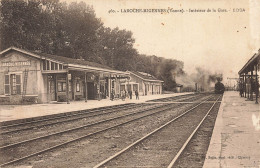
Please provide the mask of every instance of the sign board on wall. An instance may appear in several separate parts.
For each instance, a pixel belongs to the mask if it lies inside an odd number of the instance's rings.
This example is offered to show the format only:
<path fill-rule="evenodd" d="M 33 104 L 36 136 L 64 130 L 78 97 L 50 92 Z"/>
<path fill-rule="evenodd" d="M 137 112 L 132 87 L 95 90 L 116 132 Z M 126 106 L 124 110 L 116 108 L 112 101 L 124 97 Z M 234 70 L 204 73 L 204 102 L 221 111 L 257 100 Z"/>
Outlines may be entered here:
<path fill-rule="evenodd" d="M 8 67 L 23 66 L 30 66 L 31 64 L 31 62 L 29 61 L 14 61 L 12 62 L 2 62 L 2 67 Z"/>

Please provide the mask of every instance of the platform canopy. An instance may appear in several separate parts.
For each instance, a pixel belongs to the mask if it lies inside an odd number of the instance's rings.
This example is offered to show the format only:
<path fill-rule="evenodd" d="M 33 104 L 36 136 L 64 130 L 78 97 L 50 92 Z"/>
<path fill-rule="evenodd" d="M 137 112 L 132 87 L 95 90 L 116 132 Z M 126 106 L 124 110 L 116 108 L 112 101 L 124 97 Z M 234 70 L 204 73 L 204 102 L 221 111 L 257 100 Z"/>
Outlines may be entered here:
<path fill-rule="evenodd" d="M 244 73 L 249 73 L 247 72 L 253 71 L 255 66 L 259 66 L 260 56 L 260 50 L 259 48 L 258 53 L 254 54 L 243 67 L 238 73 L 240 75 Z"/>
<path fill-rule="evenodd" d="M 165 81 L 159 80 L 152 75 L 144 72 L 130 71 L 126 71 L 129 73 L 145 81 L 151 82 L 155 82 L 162 83 Z"/>

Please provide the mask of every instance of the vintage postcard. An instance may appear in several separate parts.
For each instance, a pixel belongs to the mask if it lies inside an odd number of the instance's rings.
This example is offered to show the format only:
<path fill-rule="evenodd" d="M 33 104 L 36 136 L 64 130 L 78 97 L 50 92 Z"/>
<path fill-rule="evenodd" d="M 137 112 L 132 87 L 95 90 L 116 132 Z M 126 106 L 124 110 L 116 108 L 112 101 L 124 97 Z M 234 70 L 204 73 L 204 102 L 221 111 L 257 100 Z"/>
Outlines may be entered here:
<path fill-rule="evenodd" d="M 173 168 L 187 167 L 196 168 L 260 168 L 260 112 L 259 97 L 260 51 L 260 0 L 131 0 L 0 0 L 0 167 L 39 168 L 87 168 L 91 167 L 134 168 Z"/>

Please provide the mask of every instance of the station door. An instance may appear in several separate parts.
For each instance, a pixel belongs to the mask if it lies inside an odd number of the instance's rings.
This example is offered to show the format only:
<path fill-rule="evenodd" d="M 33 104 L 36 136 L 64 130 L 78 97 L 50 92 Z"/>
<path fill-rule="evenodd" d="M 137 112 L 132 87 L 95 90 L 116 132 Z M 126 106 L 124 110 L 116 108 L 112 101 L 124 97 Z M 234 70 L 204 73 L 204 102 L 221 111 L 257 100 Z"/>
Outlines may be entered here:
<path fill-rule="evenodd" d="M 94 100 L 95 98 L 95 90 L 94 83 L 92 82 L 88 82 L 87 85 L 87 89 L 88 99 L 90 100 Z"/>
<path fill-rule="evenodd" d="M 55 81 L 54 76 L 48 76 L 48 81 L 49 81 L 48 85 L 49 89 L 48 88 L 49 91 L 50 101 L 56 101 L 57 100 L 56 97 L 57 97 L 56 94 L 56 85 Z"/>

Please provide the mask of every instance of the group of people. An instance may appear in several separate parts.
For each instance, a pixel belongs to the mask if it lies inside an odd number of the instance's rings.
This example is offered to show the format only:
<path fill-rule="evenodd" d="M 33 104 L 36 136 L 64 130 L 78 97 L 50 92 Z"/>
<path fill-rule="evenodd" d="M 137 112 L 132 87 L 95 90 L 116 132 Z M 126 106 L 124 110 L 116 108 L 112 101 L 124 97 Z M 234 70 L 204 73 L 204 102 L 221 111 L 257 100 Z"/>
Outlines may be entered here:
<path fill-rule="evenodd" d="M 249 94 L 251 97 L 253 92 L 258 96 L 259 96 L 259 84 L 257 80 L 256 79 L 252 79 L 248 77 L 248 79 L 247 77 L 245 81 L 244 82 L 242 78 L 240 78 L 239 85 L 240 96 L 242 97 L 246 96 L 244 94 L 245 91 L 247 94 L 249 98 Z"/>
<path fill-rule="evenodd" d="M 121 96 L 122 100 L 125 100 L 126 97 L 130 97 L 128 98 L 132 99 L 132 91 L 131 90 L 127 92 L 126 90 L 122 90 L 121 92 Z M 137 90 L 135 90 L 136 101 L 137 100 L 139 100 L 139 94 Z"/>
<path fill-rule="evenodd" d="M 121 93 L 121 99 L 124 100 L 125 100 L 127 96 L 129 98 L 132 99 L 132 91 L 131 90 L 127 92 L 126 90 L 122 90 Z M 112 90 L 110 99 L 113 101 L 115 98 L 115 92 L 113 88 Z M 139 94 L 137 90 L 135 90 L 136 101 L 137 100 L 139 100 Z"/>

